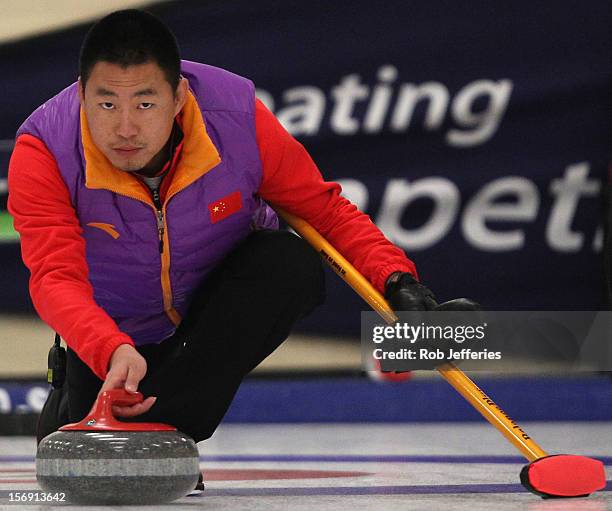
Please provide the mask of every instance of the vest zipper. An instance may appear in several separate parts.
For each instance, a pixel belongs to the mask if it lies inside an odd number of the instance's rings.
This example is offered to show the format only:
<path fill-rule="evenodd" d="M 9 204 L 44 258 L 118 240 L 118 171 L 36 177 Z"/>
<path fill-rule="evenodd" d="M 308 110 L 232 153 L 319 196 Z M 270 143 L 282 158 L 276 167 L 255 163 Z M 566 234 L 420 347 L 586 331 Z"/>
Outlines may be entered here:
<path fill-rule="evenodd" d="M 159 250 L 161 257 L 161 282 L 163 294 L 164 305 L 164 309 L 169 318 L 176 327 L 181 323 L 181 317 L 173 307 L 173 301 L 170 278 L 170 254 L 169 250 L 164 251 L 164 237 L 166 236 L 164 207 L 160 199 L 159 188 L 152 189 L 152 197 L 156 214 L 158 228 L 159 242 Z"/>
<path fill-rule="evenodd" d="M 156 210 L 157 221 L 159 240 L 159 252 L 163 254 L 164 244 L 163 240 L 165 228 L 164 225 L 164 215 L 162 205 L 160 199 L 159 190 L 160 189 L 156 188 L 152 190 L 152 196 L 153 200 Z"/>

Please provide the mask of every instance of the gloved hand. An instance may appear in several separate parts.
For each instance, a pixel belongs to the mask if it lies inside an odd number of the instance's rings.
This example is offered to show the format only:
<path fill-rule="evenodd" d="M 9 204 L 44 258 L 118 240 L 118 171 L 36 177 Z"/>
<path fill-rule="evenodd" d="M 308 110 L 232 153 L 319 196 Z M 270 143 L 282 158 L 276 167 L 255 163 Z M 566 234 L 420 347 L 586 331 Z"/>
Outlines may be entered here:
<path fill-rule="evenodd" d="M 436 303 L 435 296 L 428 288 L 421 284 L 409 273 L 394 272 L 387 280 L 385 292 L 385 297 L 395 311 L 428 310 L 451 311 L 478 311 L 482 309 L 479 303 L 467 298 L 458 298 L 439 304 Z"/>
<path fill-rule="evenodd" d="M 401 311 L 434 310 L 437 306 L 434 294 L 428 288 L 421 284 L 409 273 L 394 272 L 387 280 L 384 296 L 395 311 Z"/>
<path fill-rule="evenodd" d="M 467 312 L 480 311 L 482 307 L 476 302 L 466 298 L 460 298 L 437 304 L 435 297 L 429 289 L 418 282 L 411 274 L 396 272 L 388 278 L 385 291 L 385 297 L 395 311 L 463 311 Z M 451 347 L 456 347 L 452 340 L 440 341 L 434 344 L 428 343 L 423 344 L 419 343 L 419 348 L 429 348 L 433 350 L 440 350 L 448 355 L 443 359 L 430 360 L 424 359 L 414 362 L 414 369 L 432 369 L 446 361 Z M 381 361 L 381 369 L 382 373 L 390 373 L 389 362 Z M 453 319 L 460 322 L 463 320 L 460 315 L 456 315 Z M 401 372 L 395 371 L 390 374 L 406 374 Z"/>

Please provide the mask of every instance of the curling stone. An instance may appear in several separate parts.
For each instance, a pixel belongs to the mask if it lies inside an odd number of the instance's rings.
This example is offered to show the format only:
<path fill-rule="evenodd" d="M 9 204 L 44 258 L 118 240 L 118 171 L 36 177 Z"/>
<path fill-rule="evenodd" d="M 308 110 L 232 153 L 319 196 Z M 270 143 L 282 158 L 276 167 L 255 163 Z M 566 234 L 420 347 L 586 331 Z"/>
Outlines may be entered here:
<path fill-rule="evenodd" d="M 131 423 L 118 421 L 112 414 L 112 405 L 127 406 L 144 401 L 141 393 L 129 393 L 123 389 L 115 389 L 101 393 L 88 415 L 80 422 L 64 426 L 41 441 L 38 447 L 36 461 L 36 477 L 43 491 L 65 493 L 67 501 L 78 504 L 108 505 L 149 504 L 164 504 L 185 496 L 197 485 L 199 474 L 199 455 L 195 442 L 169 425 L 157 423 Z"/>

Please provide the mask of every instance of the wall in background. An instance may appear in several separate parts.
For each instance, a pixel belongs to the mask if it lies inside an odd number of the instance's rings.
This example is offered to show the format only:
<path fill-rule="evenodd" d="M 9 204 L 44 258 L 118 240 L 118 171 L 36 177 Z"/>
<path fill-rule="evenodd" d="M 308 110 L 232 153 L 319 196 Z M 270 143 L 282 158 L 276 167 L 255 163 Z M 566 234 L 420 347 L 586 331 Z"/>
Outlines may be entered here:
<path fill-rule="evenodd" d="M 597 308 L 603 304 L 604 291 L 602 265 L 603 225 L 602 196 L 612 152 L 612 35 L 612 14 L 606 1 L 537 3 L 521 0 L 504 5 L 477 0 L 466 5 L 446 0 L 423 2 L 390 1 L 375 5 L 369 2 L 276 2 L 264 0 L 255 3 L 243 1 L 176 2 L 151 8 L 176 31 L 185 58 L 223 67 L 254 80 L 260 97 L 307 148 L 327 178 L 340 180 L 346 192 L 417 264 L 422 280 L 443 300 L 468 295 L 491 308 Z M 33 109 L 76 79 L 78 49 L 87 27 L 81 26 L 38 38 L 0 46 L 0 242 L 0 310 L 27 310 L 27 272 L 20 262 L 18 242 L 6 213 L 6 171 L 15 130 Z M 303 329 L 350 334 L 358 330 L 361 301 L 330 273 L 328 304 L 302 325 Z"/>

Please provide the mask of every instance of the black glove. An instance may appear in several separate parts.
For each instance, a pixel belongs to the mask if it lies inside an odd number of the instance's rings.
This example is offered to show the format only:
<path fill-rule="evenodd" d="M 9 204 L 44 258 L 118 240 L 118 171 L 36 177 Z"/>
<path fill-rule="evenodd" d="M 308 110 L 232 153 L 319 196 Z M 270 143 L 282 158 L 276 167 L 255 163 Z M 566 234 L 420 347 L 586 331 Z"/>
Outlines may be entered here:
<path fill-rule="evenodd" d="M 460 298 L 448 301 L 438 305 L 433 294 L 428 288 L 417 282 L 411 274 L 398 272 L 393 274 L 388 278 L 385 291 L 385 297 L 395 311 L 435 311 L 480 311 L 481 307 L 478 303 L 466 298 Z M 447 360 L 450 348 L 458 346 L 449 340 L 428 346 L 419 344 L 419 347 L 429 347 L 433 349 L 439 349 L 447 355 L 443 360 L 421 360 L 414 363 L 414 369 L 432 369 Z M 390 372 L 389 364 L 382 360 L 380 369 L 384 372 Z M 453 319 L 461 322 L 462 318 L 458 316 Z"/>
<path fill-rule="evenodd" d="M 434 294 L 428 288 L 421 284 L 409 273 L 405 273 L 395 272 L 387 280 L 385 291 L 385 297 L 393 309 L 397 311 L 408 311 L 431 310 L 436 309 L 437 305 Z"/>

